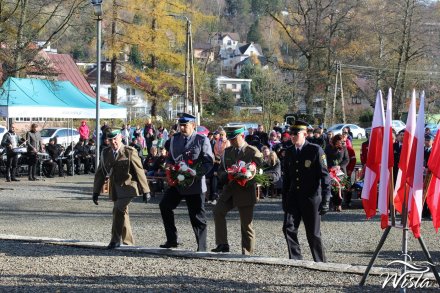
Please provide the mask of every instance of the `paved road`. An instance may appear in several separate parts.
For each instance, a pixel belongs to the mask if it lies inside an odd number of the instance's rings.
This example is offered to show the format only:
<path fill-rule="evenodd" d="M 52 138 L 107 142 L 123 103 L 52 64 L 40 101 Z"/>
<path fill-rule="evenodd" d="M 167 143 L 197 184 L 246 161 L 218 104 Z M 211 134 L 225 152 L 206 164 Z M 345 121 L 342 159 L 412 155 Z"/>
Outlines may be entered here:
<path fill-rule="evenodd" d="M 321 272 L 299 268 L 241 263 L 228 263 L 210 260 L 170 258 L 147 255 L 138 253 L 62 247 L 44 244 L 0 241 L 0 291 L 32 292 L 55 291 L 65 292 L 70 291 L 124 291 L 128 292 L 163 291 L 189 291 L 193 292 L 222 291 L 303 292 L 313 291 L 358 292 L 359 275 L 330 272 Z M 73 239 L 108 243 L 110 236 L 112 204 L 102 196 L 99 207 L 92 204 L 91 197 L 92 176 L 81 176 L 49 179 L 45 181 L 34 182 L 0 183 L 0 234 L 7 234 Z M 362 209 L 353 209 L 337 213 L 330 213 L 324 217 L 322 230 L 329 262 L 366 265 L 382 234 L 378 220 L 366 221 Z M 258 203 L 255 213 L 255 227 L 257 235 L 256 255 L 287 258 L 287 250 L 281 230 L 283 217 L 279 199 L 266 199 Z M 147 205 L 137 199 L 129 207 L 136 244 L 148 247 L 158 247 L 165 239 L 158 205 L 160 195 Z M 176 211 L 176 221 L 184 249 L 195 250 L 196 246 L 184 203 Z M 377 262 L 381 266 L 385 266 L 392 260 L 399 258 L 401 243 L 401 231 L 393 230 L 390 235 Z M 233 253 L 241 253 L 238 213 L 232 212 L 228 217 L 229 239 Z M 435 261 L 440 260 L 439 239 L 430 222 L 424 222 L 422 232 Z M 367 281 L 366 291 L 379 291 L 384 277 L 372 276 Z M 410 236 L 409 247 L 415 260 L 424 260 L 419 244 Z M 304 230 L 300 229 L 300 239 L 305 259 L 312 260 L 308 247 Z M 214 247 L 214 225 L 209 207 L 208 239 L 210 247 Z"/>

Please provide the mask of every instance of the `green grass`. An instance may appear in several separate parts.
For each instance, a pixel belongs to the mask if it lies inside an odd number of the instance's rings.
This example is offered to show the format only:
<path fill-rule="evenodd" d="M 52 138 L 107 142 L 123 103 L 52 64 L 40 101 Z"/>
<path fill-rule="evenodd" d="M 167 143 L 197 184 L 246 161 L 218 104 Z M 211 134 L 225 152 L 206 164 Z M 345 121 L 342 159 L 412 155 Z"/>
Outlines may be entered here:
<path fill-rule="evenodd" d="M 367 140 L 365 139 L 353 139 L 352 142 L 354 151 L 355 151 L 356 156 L 357 160 L 357 164 L 361 164 L 360 158 L 361 144 Z"/>

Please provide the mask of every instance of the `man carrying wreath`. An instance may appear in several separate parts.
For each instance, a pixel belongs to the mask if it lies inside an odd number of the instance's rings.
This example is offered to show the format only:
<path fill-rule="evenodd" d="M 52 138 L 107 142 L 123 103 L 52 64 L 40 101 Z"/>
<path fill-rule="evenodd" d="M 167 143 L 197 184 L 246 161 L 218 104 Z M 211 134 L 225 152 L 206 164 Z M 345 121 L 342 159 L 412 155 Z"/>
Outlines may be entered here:
<path fill-rule="evenodd" d="M 258 167 L 262 165 L 263 161 L 262 153 L 255 147 L 248 144 L 244 138 L 245 126 L 232 126 L 230 127 L 224 127 L 227 137 L 231 144 L 231 146 L 225 149 L 219 169 L 218 173 L 220 182 L 223 182 L 223 191 L 218 201 L 213 210 L 215 228 L 216 248 L 211 251 L 216 252 L 229 252 L 229 246 L 227 238 L 227 233 L 226 218 L 227 213 L 235 207 L 237 207 L 240 215 L 242 242 L 242 254 L 248 255 L 254 253 L 255 241 L 255 233 L 252 226 L 253 216 L 253 210 L 256 203 L 256 184 L 251 180 L 245 184 L 240 184 L 235 180 L 228 180 L 228 171 L 240 161 L 247 164 L 254 163 Z"/>
<path fill-rule="evenodd" d="M 179 245 L 177 231 L 174 218 L 174 209 L 178 206 L 182 199 L 185 199 L 188 209 L 190 220 L 195 234 L 198 247 L 196 251 L 206 251 L 207 225 L 204 203 L 205 199 L 203 194 L 207 189 L 204 175 L 212 169 L 213 165 L 213 155 L 211 146 L 207 137 L 196 132 L 196 117 L 190 114 L 182 113 L 178 121 L 180 132 L 173 135 L 170 141 L 170 148 L 168 156 L 166 160 L 168 170 L 173 170 L 180 169 L 184 166 L 196 171 L 194 178 L 188 184 L 188 180 L 180 180 L 178 174 L 177 178 L 173 178 L 177 185 L 172 184 L 165 194 L 159 205 L 164 225 L 167 241 L 163 244 L 159 246 L 162 248 L 174 248 Z M 199 168 L 194 167 L 199 165 Z"/>

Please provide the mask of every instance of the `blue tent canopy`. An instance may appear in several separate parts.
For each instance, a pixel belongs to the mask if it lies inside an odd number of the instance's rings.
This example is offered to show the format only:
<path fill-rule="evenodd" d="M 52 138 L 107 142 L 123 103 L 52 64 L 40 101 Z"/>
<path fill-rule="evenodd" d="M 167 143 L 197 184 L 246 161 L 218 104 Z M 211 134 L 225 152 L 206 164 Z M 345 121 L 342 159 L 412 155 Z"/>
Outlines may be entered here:
<path fill-rule="evenodd" d="M 28 78 L 16 78 L 10 77 L 4 83 L 1 88 L 0 97 L 0 116 L 11 118 L 34 117 L 61 118 L 96 118 L 96 100 L 87 95 L 74 86 L 70 81 L 56 81 Z M 126 108 L 102 102 L 100 104 L 100 118 L 120 118 L 124 119 L 127 117 Z"/>

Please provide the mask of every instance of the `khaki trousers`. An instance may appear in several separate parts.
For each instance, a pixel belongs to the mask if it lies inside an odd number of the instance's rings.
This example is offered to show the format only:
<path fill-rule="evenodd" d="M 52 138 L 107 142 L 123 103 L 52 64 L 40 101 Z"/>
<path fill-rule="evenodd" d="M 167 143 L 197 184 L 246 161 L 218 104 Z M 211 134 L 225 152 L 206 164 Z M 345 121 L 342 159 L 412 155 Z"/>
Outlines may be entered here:
<path fill-rule="evenodd" d="M 255 243 L 255 232 L 252 226 L 254 205 L 249 205 L 251 206 L 237 207 L 240 215 L 241 230 L 242 246 L 242 254 L 249 255 L 254 253 Z M 215 226 L 216 245 L 224 244 L 228 244 L 227 233 L 227 229 L 226 216 L 229 211 L 233 209 L 232 197 L 227 202 L 219 200 L 215 206 L 213 211 Z"/>
<path fill-rule="evenodd" d="M 128 204 L 131 202 L 132 198 L 121 198 L 123 199 L 118 199 L 114 202 L 113 215 L 112 233 L 111 242 L 121 243 L 128 245 L 134 245 L 134 241 L 132 233 L 128 211 Z"/>

